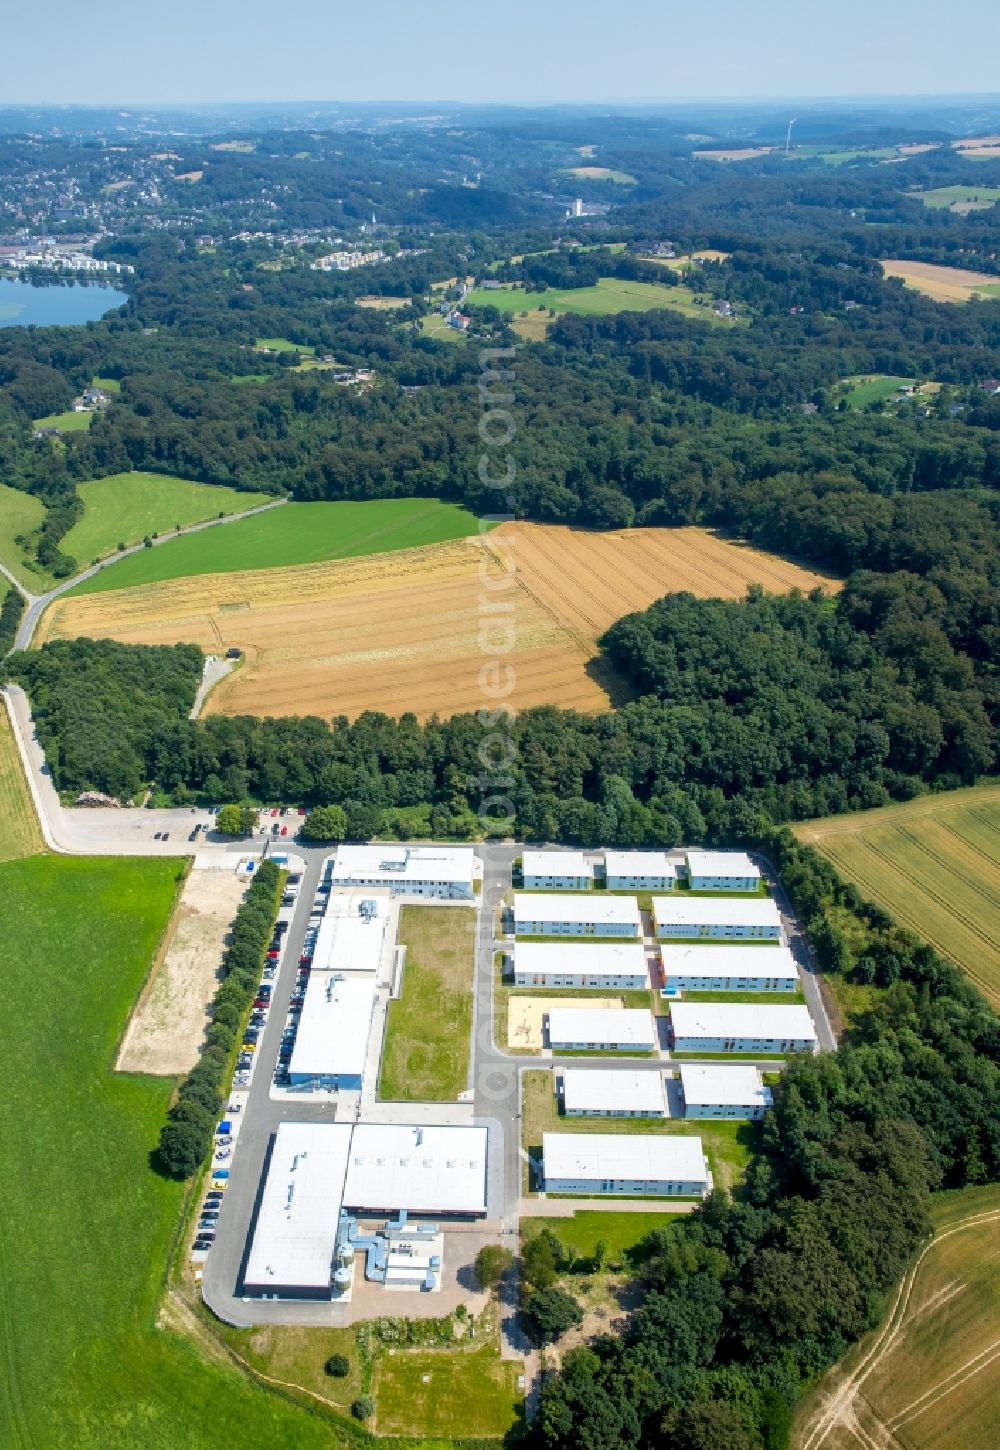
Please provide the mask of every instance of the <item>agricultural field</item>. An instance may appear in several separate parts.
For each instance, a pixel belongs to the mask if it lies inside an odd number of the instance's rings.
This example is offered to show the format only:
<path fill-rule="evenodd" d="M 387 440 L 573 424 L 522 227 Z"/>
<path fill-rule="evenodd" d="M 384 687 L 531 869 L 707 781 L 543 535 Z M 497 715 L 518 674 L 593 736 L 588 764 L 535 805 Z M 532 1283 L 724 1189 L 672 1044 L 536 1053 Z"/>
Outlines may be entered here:
<path fill-rule="evenodd" d="M 63 539 L 61 547 L 83 565 L 115 551 L 119 543 L 133 544 L 154 533 L 165 534 L 175 529 L 258 506 L 273 500 L 273 496 L 194 482 L 169 475 L 130 471 L 82 483 L 76 487 L 84 503 L 84 514 Z"/>
<path fill-rule="evenodd" d="M 379 1097 L 391 1101 L 454 1101 L 467 1088 L 471 1043 L 476 916 L 472 909 L 447 906 L 418 906 L 401 909 L 398 940 L 406 949 L 401 997 L 389 1002 L 379 1084 Z"/>
<path fill-rule="evenodd" d="M 155 1175 L 148 1162 L 174 1086 L 169 1080 L 113 1073 L 116 1045 L 172 910 L 181 862 L 167 859 L 89 859 L 41 855 L 0 866 L 0 911 L 8 949 L 0 991 L 5 1020 L 18 1022 L 5 1043 L 5 1110 L 0 1119 L 0 1222 L 0 1280 L 5 1288 L 0 1333 L 0 1439 L 13 1450 L 177 1450 L 242 1450 L 250 1440 L 319 1450 L 330 1445 L 330 1425 L 259 1388 L 225 1362 L 207 1360 L 190 1340 L 161 1328 L 164 1271 L 185 1188 Z M 53 974 L 52 963 L 72 961 L 72 970 Z"/>
<path fill-rule="evenodd" d="M 263 548 L 298 510 L 360 510 L 372 529 L 351 535 L 355 552 L 387 545 L 389 530 L 378 536 L 373 520 L 389 520 L 404 503 L 367 504 L 284 505 L 271 513 L 141 552 L 54 602 L 42 620 L 37 640 L 85 635 L 148 643 L 192 641 L 213 652 L 235 646 L 246 653 L 245 665 L 214 689 L 207 708 L 214 713 L 356 715 L 367 709 L 449 715 L 482 704 L 480 673 L 484 663 L 481 570 L 491 581 L 491 596 L 513 606 L 500 624 L 488 618 L 485 641 L 515 667 L 516 681 L 509 700 L 516 709 L 543 703 L 598 710 L 622 695 L 622 682 L 601 663 L 595 640 L 618 618 L 676 589 L 703 597 L 741 598 L 751 581 L 778 592 L 838 584 L 791 563 L 694 528 L 595 532 L 516 522 L 474 539 L 295 568 L 209 575 L 202 540 L 212 539 L 218 569 L 232 536 L 253 528 Z M 113 579 L 134 582 L 136 564 L 148 568 L 176 551 L 198 559 L 200 576 L 107 592 Z M 451 519 L 468 534 L 472 518 L 456 509 Z M 315 529 L 296 543 L 321 549 Z M 432 513 L 422 521 L 429 528 L 441 519 Z M 395 538 L 406 534 L 398 518 Z"/>
<path fill-rule="evenodd" d="M 684 284 L 668 287 L 653 283 L 601 277 L 593 287 L 546 290 L 542 293 L 528 292 L 521 288 L 507 287 L 497 290 L 474 289 L 468 296 L 468 304 L 474 306 L 493 306 L 505 312 L 517 314 L 524 312 L 546 318 L 549 311 L 592 316 L 613 314 L 618 312 L 663 309 L 678 311 L 688 317 L 719 325 L 737 325 L 731 320 L 717 317 L 711 305 L 695 303 L 695 292 Z M 515 329 L 524 319 L 517 318 Z"/>
<path fill-rule="evenodd" d="M 33 426 L 37 428 L 54 428 L 62 432 L 81 432 L 89 429 L 95 415 L 93 411 L 76 411 L 71 409 L 60 413 L 46 416 L 35 420 Z"/>
<path fill-rule="evenodd" d="M 990 208 L 1000 201 L 1000 187 L 965 185 L 951 185 L 913 193 L 913 195 L 923 201 L 925 206 L 936 209 L 947 209 L 958 214 L 966 214 L 972 211 Z"/>
<path fill-rule="evenodd" d="M 566 1117 L 560 1114 L 554 1087 L 554 1075 L 548 1070 L 528 1070 L 522 1074 L 522 1143 L 525 1150 L 540 1161 L 544 1132 L 621 1133 L 667 1133 L 675 1136 L 701 1136 L 716 1186 L 732 1191 L 741 1184 L 749 1162 L 753 1145 L 759 1136 L 759 1125 L 751 1122 L 732 1120 L 692 1120 L 673 1118 L 651 1119 L 636 1118 Z M 600 1059 L 608 1054 L 594 1053 L 580 1060 L 581 1067 L 591 1066 L 589 1059 Z"/>
<path fill-rule="evenodd" d="M 901 925 L 911 928 L 962 969 L 995 1006 L 1000 1002 L 1000 785 L 988 785 L 930 796 L 872 811 L 805 822 L 793 827 L 799 839 L 817 847 L 862 893 L 888 910 Z"/>
<path fill-rule="evenodd" d="M 905 1446 L 907 1450 L 957 1450 L 1000 1444 L 1000 1262 L 996 1250 L 1000 1228 L 1000 1188 L 993 1186 L 937 1195 L 933 1201 L 934 1235 L 907 1273 L 883 1326 L 860 1343 L 804 1400 L 790 1438 L 793 1450 L 869 1450 L 873 1446 Z"/>
<path fill-rule="evenodd" d="M 908 286 L 922 292 L 933 300 L 943 302 L 965 303 L 976 297 L 987 299 L 1000 298 L 1000 276 L 940 265 L 902 259 L 880 259 L 886 277 L 898 277 Z"/>
<path fill-rule="evenodd" d="M 412 300 L 411 296 L 387 296 L 371 294 L 355 298 L 355 305 L 364 308 L 375 310 L 394 310 L 409 306 Z"/>
<path fill-rule="evenodd" d="M 632 175 L 624 171 L 597 165 L 581 165 L 570 169 L 568 174 L 580 180 L 597 181 L 606 181 L 622 185 L 635 185 L 637 179 Z"/>
<path fill-rule="evenodd" d="M 18 859 L 41 852 L 45 849 L 37 817 L 6 707 L 0 701 L 0 817 L 3 821 L 3 830 L 0 834 L 0 862 Z"/>
<path fill-rule="evenodd" d="M 940 391 L 940 383 L 927 381 L 920 382 L 915 378 L 876 374 L 872 375 L 858 375 L 844 378 L 834 390 L 833 395 L 835 401 L 846 401 L 847 408 L 852 411 L 860 411 L 873 402 L 884 403 L 897 399 L 904 389 L 912 389 L 914 397 L 918 396 L 926 400 Z"/>
<path fill-rule="evenodd" d="M 462 538 L 480 530 L 476 517 L 460 506 L 431 499 L 409 498 L 355 502 L 287 503 L 272 511 L 212 530 L 189 535 L 132 556 L 78 585 L 72 594 L 105 592 L 165 581 L 233 571 L 271 569 L 367 555 Z M 234 494 L 249 507 L 261 500 L 257 495 Z"/>
<path fill-rule="evenodd" d="M 728 162 L 748 160 L 771 154 L 774 148 L 770 146 L 758 146 L 756 147 L 745 147 L 709 149 L 696 151 L 692 154 L 699 159 L 706 159 L 721 162 Z"/>
<path fill-rule="evenodd" d="M 968 159 L 981 160 L 996 159 L 1000 158 L 1000 135 L 992 134 L 973 138 L 965 138 L 951 142 L 952 148 Z"/>
<path fill-rule="evenodd" d="M 15 541 L 18 536 L 31 533 L 40 527 L 46 516 L 45 505 L 35 496 L 0 483 L 0 561 L 30 590 L 37 593 L 48 587 L 51 576 L 33 561 L 29 561 L 25 554 Z"/>

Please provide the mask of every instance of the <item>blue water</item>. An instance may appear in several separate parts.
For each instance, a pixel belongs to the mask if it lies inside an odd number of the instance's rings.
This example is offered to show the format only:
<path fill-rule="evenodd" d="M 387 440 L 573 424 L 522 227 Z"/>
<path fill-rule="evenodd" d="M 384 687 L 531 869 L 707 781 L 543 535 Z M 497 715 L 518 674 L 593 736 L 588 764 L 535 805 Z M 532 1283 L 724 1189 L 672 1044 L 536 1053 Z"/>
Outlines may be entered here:
<path fill-rule="evenodd" d="M 111 285 L 102 283 L 70 284 L 35 286 L 18 278 L 2 277 L 0 281 L 0 327 L 19 325 L 34 325 L 39 326 L 80 324 L 97 320 L 110 310 L 127 302 L 127 294 Z"/>

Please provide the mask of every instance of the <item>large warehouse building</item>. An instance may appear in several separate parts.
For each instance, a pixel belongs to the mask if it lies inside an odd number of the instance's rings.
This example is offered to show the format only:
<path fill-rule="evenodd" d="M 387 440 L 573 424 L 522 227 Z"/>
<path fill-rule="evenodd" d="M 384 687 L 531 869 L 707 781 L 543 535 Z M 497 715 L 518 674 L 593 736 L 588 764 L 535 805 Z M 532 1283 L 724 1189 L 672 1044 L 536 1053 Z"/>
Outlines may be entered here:
<path fill-rule="evenodd" d="M 630 1050 L 648 1052 L 658 1046 L 656 1027 L 651 1011 L 639 1009 L 582 1008 L 552 1008 L 547 1015 L 549 1046 L 554 1050 Z"/>
<path fill-rule="evenodd" d="M 817 1050 L 817 1036 L 807 1007 L 803 1005 L 765 1005 L 752 1002 L 678 1002 L 670 1006 L 672 1043 L 675 1051 L 700 1052 L 754 1052 L 777 1053 Z"/>
<path fill-rule="evenodd" d="M 563 1108 L 567 1116 L 663 1117 L 665 1113 L 663 1081 L 659 1070 L 590 1070 L 581 1068 L 564 1071 L 562 1078 Z"/>
<path fill-rule="evenodd" d="M 332 1266 L 342 1195 L 353 1129 L 350 1124 L 310 1124 L 281 1122 L 272 1142 L 264 1186 L 244 1274 L 243 1291 L 250 1295 L 285 1298 L 330 1299 Z"/>
<path fill-rule="evenodd" d="M 660 953 L 663 984 L 668 993 L 722 991 L 794 992 L 798 988 L 799 979 L 794 958 L 786 946 L 676 944 L 661 946 Z"/>
<path fill-rule="evenodd" d="M 605 854 L 606 886 L 608 890 L 672 890 L 676 884 L 677 868 L 662 851 L 607 850 Z"/>
<path fill-rule="evenodd" d="M 713 1118 L 760 1119 L 772 1104 L 772 1089 L 764 1083 L 758 1069 L 751 1065 L 707 1065 L 683 1064 L 680 1068 L 680 1091 L 687 1118 Z"/>
<path fill-rule="evenodd" d="M 688 894 L 678 894 L 667 897 L 655 897 L 651 900 L 655 934 L 660 938 L 694 939 L 699 938 L 780 940 L 781 930 L 780 916 L 775 902 L 769 897 L 738 898 L 712 897 L 699 897 Z"/>
<path fill-rule="evenodd" d="M 543 1133 L 543 1179 L 546 1192 L 597 1194 L 632 1194 L 695 1197 L 704 1197 L 710 1186 L 710 1177 L 700 1138 L 659 1133 L 616 1134 L 590 1133 Z"/>
<path fill-rule="evenodd" d="M 761 872 L 747 854 L 741 852 L 689 851 L 686 857 L 690 888 L 694 890 L 753 892 L 759 890 L 761 882 Z"/>
<path fill-rule="evenodd" d="M 522 860 L 522 878 L 525 889 L 588 890 L 593 884 L 593 866 L 580 851 L 539 851 L 525 850 Z"/>
<path fill-rule="evenodd" d="M 388 843 L 380 845 L 341 845 L 336 851 L 329 872 L 329 882 L 335 888 L 386 887 L 395 895 L 473 900 L 474 854 L 472 847 L 399 845 Z"/>
<path fill-rule="evenodd" d="M 309 979 L 289 1066 L 291 1087 L 349 1091 L 361 1091 L 375 1000 L 375 976 L 369 973 L 348 975 L 313 971 Z"/>
<path fill-rule="evenodd" d="M 364 1123 L 355 1126 L 344 1190 L 344 1207 L 356 1213 L 393 1213 L 403 1209 L 415 1214 L 433 1214 L 438 1216 L 483 1217 L 487 1207 L 487 1128 L 475 1126 L 430 1126 Z"/>
<path fill-rule="evenodd" d="M 639 941 L 617 942 L 553 942 L 518 942 L 514 949 L 514 981 L 519 986 L 536 986 L 558 988 L 602 988 L 641 989 L 650 987 L 650 980 L 643 943 Z"/>
<path fill-rule="evenodd" d="M 612 937 L 637 939 L 641 937 L 641 915 L 635 898 L 609 895 L 604 893 L 554 894 L 514 892 L 514 916 L 515 934 L 519 936 L 539 936 L 550 935 Z"/>

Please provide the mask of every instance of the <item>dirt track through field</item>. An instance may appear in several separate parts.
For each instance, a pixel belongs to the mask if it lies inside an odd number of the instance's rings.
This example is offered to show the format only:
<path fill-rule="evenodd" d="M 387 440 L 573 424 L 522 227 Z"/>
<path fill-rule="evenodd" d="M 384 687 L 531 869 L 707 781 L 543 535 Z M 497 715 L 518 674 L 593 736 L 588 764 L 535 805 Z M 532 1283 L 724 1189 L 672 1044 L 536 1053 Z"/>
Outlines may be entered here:
<path fill-rule="evenodd" d="M 693 528 L 596 532 L 516 522 L 479 537 L 321 564 L 190 578 L 56 601 L 41 623 L 37 641 L 85 635 L 145 643 L 194 642 L 213 653 L 236 646 L 245 652 L 245 665 L 220 683 L 207 702 L 208 713 L 356 715 L 364 710 L 444 716 L 496 703 L 486 689 L 507 687 L 513 669 L 513 686 L 504 697 L 516 710 L 543 703 L 600 711 L 625 691 L 598 656 L 597 637 L 623 614 L 642 609 L 669 591 L 687 590 L 698 596 L 741 597 L 752 581 L 774 592 L 839 584 L 787 561 Z"/>

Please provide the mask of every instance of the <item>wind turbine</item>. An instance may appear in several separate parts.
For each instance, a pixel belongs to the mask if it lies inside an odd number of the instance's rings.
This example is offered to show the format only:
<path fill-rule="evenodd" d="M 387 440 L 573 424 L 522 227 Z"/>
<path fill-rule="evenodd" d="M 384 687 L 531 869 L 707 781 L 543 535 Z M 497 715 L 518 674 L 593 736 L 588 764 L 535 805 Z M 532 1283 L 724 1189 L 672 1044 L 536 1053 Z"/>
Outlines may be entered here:
<path fill-rule="evenodd" d="M 796 116 L 789 121 L 786 137 L 785 155 L 787 159 L 790 152 L 790 145 L 792 128 L 798 119 Z"/>

